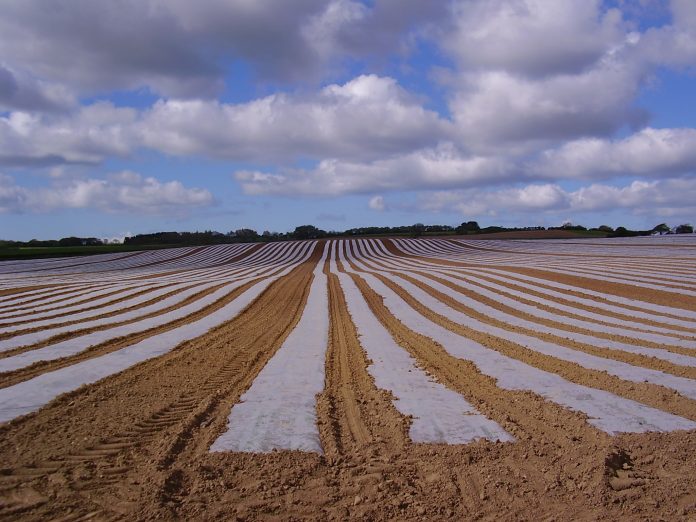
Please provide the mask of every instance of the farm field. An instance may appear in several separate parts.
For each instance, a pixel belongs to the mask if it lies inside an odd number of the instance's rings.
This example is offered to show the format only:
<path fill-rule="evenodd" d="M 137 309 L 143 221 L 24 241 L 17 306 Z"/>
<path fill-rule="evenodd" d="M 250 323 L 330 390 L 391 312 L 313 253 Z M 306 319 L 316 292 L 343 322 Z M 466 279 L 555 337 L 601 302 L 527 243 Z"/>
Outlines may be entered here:
<path fill-rule="evenodd" d="M 696 520 L 696 251 L 696 235 L 622 239 L 506 240 L 420 239 L 362 239 L 226 245 L 104 254 L 91 257 L 0 261 L 0 520 L 343 520 Z"/>

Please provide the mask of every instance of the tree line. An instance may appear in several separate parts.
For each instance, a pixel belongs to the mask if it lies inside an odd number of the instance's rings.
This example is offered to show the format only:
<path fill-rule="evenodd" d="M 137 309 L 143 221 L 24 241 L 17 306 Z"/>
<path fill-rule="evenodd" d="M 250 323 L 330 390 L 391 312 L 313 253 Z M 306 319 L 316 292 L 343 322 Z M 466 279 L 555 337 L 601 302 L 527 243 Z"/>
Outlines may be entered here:
<path fill-rule="evenodd" d="M 598 232 L 608 237 L 629 237 L 656 234 L 676 234 L 693 233 L 693 226 L 685 223 L 671 228 L 666 223 L 662 223 L 649 230 L 631 230 L 621 226 L 615 229 L 607 225 L 590 228 L 568 222 L 558 227 L 512 227 L 494 226 L 480 227 L 476 221 L 466 221 L 455 227 L 447 225 L 428 225 L 417 223 L 413 225 L 389 227 L 385 226 L 360 227 L 339 231 L 326 231 L 313 225 L 300 225 L 290 232 L 273 232 L 266 230 L 261 233 L 249 228 L 242 228 L 224 233 L 209 230 L 192 232 L 161 232 L 135 235 L 124 239 L 124 245 L 205 245 L 235 243 L 262 242 L 368 236 L 388 236 L 393 235 L 415 237 L 430 235 L 473 235 L 503 232 L 549 230 L 561 230 Z M 84 238 L 72 236 L 54 240 L 38 240 L 34 239 L 25 242 L 0 240 L 0 247 L 62 247 L 95 246 L 109 244 L 108 240 L 91 237 Z"/>

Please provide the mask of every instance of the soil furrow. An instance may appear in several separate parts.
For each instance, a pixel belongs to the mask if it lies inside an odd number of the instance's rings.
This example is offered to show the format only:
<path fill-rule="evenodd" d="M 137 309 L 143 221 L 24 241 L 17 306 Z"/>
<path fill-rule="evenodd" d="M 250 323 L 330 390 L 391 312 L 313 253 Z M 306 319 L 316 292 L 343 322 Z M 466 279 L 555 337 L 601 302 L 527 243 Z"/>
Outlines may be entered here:
<path fill-rule="evenodd" d="M 448 296 L 434 289 L 416 278 L 402 273 L 400 277 L 415 285 L 452 308 L 481 321 L 507 330 L 521 333 L 594 355 L 624 362 L 634 365 L 664 371 L 676 375 L 696 379 L 696 367 L 681 366 L 655 357 L 618 350 L 599 347 L 557 335 L 542 332 L 532 329 L 505 323 L 478 312 Z M 492 301 L 479 299 L 484 303 L 497 309 L 521 318 L 563 330 L 587 334 L 592 332 L 557 323 L 536 319 L 528 315 L 500 305 L 494 306 Z M 635 344 L 639 342 L 641 346 L 666 350 L 674 353 L 691 356 L 695 353 L 692 349 L 633 340 L 629 338 L 611 335 L 599 336 L 598 338 L 618 341 L 629 344 Z M 440 282 L 446 286 L 471 297 L 472 296 L 459 287 L 439 278 L 434 277 L 430 279 Z M 379 273 L 378 277 L 383 278 Z"/>
<path fill-rule="evenodd" d="M 666 388 L 646 383 L 629 382 L 599 371 L 585 368 L 579 365 L 548 356 L 511 342 L 467 328 L 433 312 L 415 300 L 400 287 L 382 276 L 377 275 L 380 280 L 425 317 L 451 331 L 474 340 L 485 346 L 496 350 L 503 354 L 548 372 L 555 373 L 572 382 L 583 385 L 604 390 L 692 420 L 696 420 L 696 402 Z M 442 301 L 446 303 L 446 296 L 440 296 Z"/>
<path fill-rule="evenodd" d="M 41 430 L 48 453 L 40 462 L 61 463 L 60 473 L 75 492 L 47 507 L 53 515 L 59 511 L 100 512 L 100 503 L 92 498 L 100 491 L 117 489 L 123 497 L 138 496 L 145 485 L 136 478 L 148 472 L 163 478 L 193 437 L 220 429 L 230 405 L 236 401 L 299 320 L 311 279 L 312 262 L 317 262 L 316 253 L 312 258 L 272 285 L 238 317 L 200 338 L 185 343 L 175 351 L 58 399 L 41 411 L 3 426 L 3 440 L 22 440 L 21 433 L 34 432 L 37 424 L 46 425 L 69 410 L 72 419 L 71 433 L 103 433 L 101 437 L 87 436 L 77 452 L 54 430 Z M 16 462 L 5 476 L 32 464 L 22 464 L 22 452 L 11 446 L 0 444 L 0 452 L 13 454 L 6 462 Z M 99 411 L 115 408 L 126 416 L 112 415 L 90 419 L 90 404 L 99 405 Z M 49 478 L 40 473 L 30 481 L 31 487 L 52 489 Z M 149 414 L 137 416 L 138 408 L 132 407 L 146 396 Z M 125 503 L 121 507 L 130 509 L 143 507 Z M 82 492 L 89 490 L 88 503 Z M 87 415 L 74 415 L 86 409 Z M 152 455 L 158 456 L 153 467 Z M 102 475 L 110 478 L 103 484 Z M 84 439 L 71 435 L 72 440 Z"/>
<path fill-rule="evenodd" d="M 48 361 L 41 361 L 24 368 L 14 371 L 0 374 L 0 388 L 7 387 L 57 369 L 72 365 L 82 361 L 104 355 L 134 344 L 153 336 L 169 331 L 206 316 L 231 302 L 247 290 L 265 278 L 259 278 L 248 282 L 232 291 L 214 303 L 195 312 L 183 318 L 144 331 L 114 339 L 94 346 L 88 347 L 83 351 L 75 355 Z M 29 350 L 37 349 L 71 337 L 67 335 L 31 346 Z M 20 353 L 28 350 L 22 349 L 13 353 Z M 92 331 L 98 331 L 103 329 L 95 329 Z"/>
<path fill-rule="evenodd" d="M 374 381 L 367 371 L 368 362 L 359 341 L 356 329 L 351 320 L 337 276 L 328 272 L 325 267 L 329 282 L 330 318 L 330 341 L 327 355 L 325 391 L 318 398 L 318 414 L 320 421 L 320 432 L 325 453 L 333 458 L 356 453 L 370 444 L 386 445 L 393 449 L 403 448 L 408 441 L 408 422 L 392 407 L 390 395 L 375 387 Z"/>
<path fill-rule="evenodd" d="M 551 272 L 539 269 L 525 268 L 506 265 L 496 265 L 497 269 L 519 274 L 555 281 L 577 287 L 579 292 L 584 288 L 612 295 L 624 297 L 675 308 L 682 308 L 687 310 L 696 311 L 696 298 L 669 292 L 642 288 L 626 284 L 594 280 L 590 278 L 565 275 L 557 272 Z M 472 268 L 476 267 L 476 263 L 468 263 L 446 260 L 441 258 L 426 256 L 417 256 L 405 253 L 393 246 L 388 239 L 384 243 L 393 254 L 398 256 L 417 259 L 427 262 L 445 266 Z"/>
<path fill-rule="evenodd" d="M 675 321 L 673 338 L 688 337 L 690 316 L 676 314 L 663 325 L 666 308 L 647 319 L 651 306 L 668 294 L 645 288 L 629 296 L 647 302 L 634 319 L 630 303 L 616 299 L 617 312 L 572 302 L 575 295 L 606 305 L 634 287 L 572 276 L 573 286 L 548 298 L 542 288 L 559 278 L 555 271 L 567 267 L 640 277 L 652 269 L 665 281 L 681 271 L 666 250 L 661 255 L 651 240 L 645 253 L 636 245 L 640 263 L 609 239 L 603 260 L 601 242 L 480 244 L 489 251 L 463 255 L 443 240 L 406 241 L 421 256 L 404 253 L 387 239 L 383 241 L 390 255 L 370 248 L 364 261 L 378 273 L 359 272 L 363 264 L 323 264 L 328 286 L 329 338 L 324 364 L 325 390 L 317 396 L 316 416 L 323 454 L 286 450 L 261 453 L 210 451 L 211 446 L 228 428 L 230 414 L 300 323 L 312 318 L 309 294 L 324 245 L 315 246 L 313 256 L 267 286 L 252 301 L 223 324 L 164 353 L 54 399 L 41 409 L 0 426 L 0 520 L 329 520 L 686 520 L 696 514 L 696 430 L 611 436 L 595 427 L 601 424 L 555 402 L 553 390 L 504 379 L 518 376 L 504 365 L 519 361 L 554 375 L 546 384 L 564 380 L 616 394 L 614 406 L 586 411 L 623 413 L 641 419 L 623 397 L 696 421 L 696 402 L 659 386 L 623 380 L 581 366 L 585 352 L 575 365 L 558 359 L 571 350 L 539 352 L 492 334 L 509 335 L 509 324 L 494 331 L 484 310 L 475 316 L 490 336 L 467 326 L 455 306 L 459 292 L 518 317 L 515 303 L 480 298 L 476 288 L 444 287 L 443 273 L 465 281 L 468 276 L 451 268 L 464 266 L 476 272 L 481 289 L 490 281 L 521 293 L 514 300 L 535 306 L 535 297 L 548 300 L 548 312 L 555 313 L 553 301 L 573 308 L 547 324 L 560 327 L 567 316 L 585 320 L 583 310 L 611 317 L 667 329 Z M 421 419 L 400 415 L 394 395 L 376 387 L 370 370 L 389 363 L 389 357 L 371 362 L 363 345 L 373 351 L 375 326 L 391 343 L 391 356 L 408 354 L 419 367 L 409 366 L 461 397 L 516 438 L 514 442 L 497 443 L 481 438 L 466 444 L 412 444 L 407 434 Z M 56 278 L 67 291 L 117 283 L 134 276 L 157 283 L 157 264 L 149 275 L 126 263 L 116 274 L 106 258 L 80 271 L 56 268 Z M 215 283 L 219 276 L 211 264 L 227 277 L 238 268 L 219 261 L 234 250 L 218 245 L 169 267 L 167 280 L 178 284 L 190 277 Z M 302 252 L 303 244 L 254 245 L 237 257 L 255 256 L 243 269 L 262 274 L 286 265 L 288 251 Z M 542 270 L 543 281 L 527 281 L 513 269 L 518 258 L 523 265 Z M 294 408 L 292 390 L 278 387 L 279 401 L 293 409 L 278 418 L 306 411 L 306 405 Z M 176 250 L 139 258 L 141 263 L 165 263 L 184 252 Z M 33 306 L 61 297 L 54 285 L 32 296 Z M 129 336 L 103 345 L 108 351 L 136 341 Z M 628 364 L 668 369 L 651 360 L 625 359 Z M 601 394 L 578 389 L 578 400 L 596 401 Z M 331 242 L 332 253 L 350 247 L 350 240 Z M 502 367 L 484 367 L 487 354 Z M 31 285 L 31 262 L 21 280 Z M 666 382 L 688 391 L 672 374 Z M 592 297 L 586 279 L 603 295 Z M 407 259 L 422 265 L 398 269 Z M 510 275 L 501 281 L 492 266 Z M 543 255 L 526 255 L 538 245 Z M 542 371 L 526 374 L 543 380 Z M 588 322 L 603 324 L 599 316 Z"/>

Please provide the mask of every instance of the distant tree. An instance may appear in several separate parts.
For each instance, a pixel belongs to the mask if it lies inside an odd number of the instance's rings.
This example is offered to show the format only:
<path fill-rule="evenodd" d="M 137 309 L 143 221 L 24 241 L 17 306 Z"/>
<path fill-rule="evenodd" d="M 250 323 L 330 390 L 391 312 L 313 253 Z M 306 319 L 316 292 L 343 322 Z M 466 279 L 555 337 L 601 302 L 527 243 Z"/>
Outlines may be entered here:
<path fill-rule="evenodd" d="M 597 230 L 610 233 L 614 231 L 615 230 L 611 227 L 607 225 L 600 225 Z"/>
<path fill-rule="evenodd" d="M 326 236 L 326 232 L 312 225 L 303 225 L 295 228 L 294 232 L 292 234 L 293 237 L 300 240 L 321 238 Z"/>
<path fill-rule="evenodd" d="M 486 234 L 504 232 L 510 230 L 506 228 L 499 226 L 489 226 L 484 228 L 483 228 L 479 231 L 482 233 L 488 233 Z"/>
<path fill-rule="evenodd" d="M 579 225 L 574 225 L 569 221 L 567 221 L 562 224 L 560 228 L 563 230 L 583 231 L 587 230 L 585 226 Z"/>
<path fill-rule="evenodd" d="M 411 233 L 412 237 L 416 238 L 422 236 L 426 228 L 424 224 L 420 223 L 415 223 L 411 228 Z"/>
<path fill-rule="evenodd" d="M 670 232 L 670 228 L 666 223 L 662 223 L 660 224 L 655 226 L 652 230 L 654 232 L 658 232 L 661 234 L 669 233 Z"/>
<path fill-rule="evenodd" d="M 476 221 L 470 221 L 461 223 L 455 230 L 457 234 L 463 234 L 478 233 L 481 229 L 479 225 Z"/>
<path fill-rule="evenodd" d="M 620 227 L 617 227 L 612 235 L 614 237 L 626 237 L 630 235 L 629 231 L 624 227 L 622 226 L 618 226 Z"/>
<path fill-rule="evenodd" d="M 692 225 L 688 224 L 682 224 L 678 226 L 677 225 L 675 232 L 678 234 L 689 234 L 693 233 L 694 230 Z"/>
<path fill-rule="evenodd" d="M 83 243 L 83 239 L 76 237 L 67 237 L 65 238 L 61 238 L 58 242 L 60 246 L 81 246 L 85 243 Z"/>
<path fill-rule="evenodd" d="M 243 229 L 238 229 L 234 231 L 234 235 L 238 240 L 246 242 L 255 241 L 259 236 L 255 230 L 247 228 L 241 228 Z"/>
<path fill-rule="evenodd" d="M 451 232 L 455 230 L 454 228 L 448 225 L 426 225 L 425 228 L 425 232 L 432 233 L 446 232 Z"/>

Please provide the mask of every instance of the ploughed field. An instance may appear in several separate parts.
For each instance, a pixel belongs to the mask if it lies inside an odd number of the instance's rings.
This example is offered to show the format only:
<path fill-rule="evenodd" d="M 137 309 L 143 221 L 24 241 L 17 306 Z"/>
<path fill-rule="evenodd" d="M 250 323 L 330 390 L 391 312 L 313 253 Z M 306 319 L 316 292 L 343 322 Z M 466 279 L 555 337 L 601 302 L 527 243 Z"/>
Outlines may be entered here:
<path fill-rule="evenodd" d="M 228 245 L 0 263 L 0 520 L 249 520 L 340 519 L 653 520 L 696 519 L 696 236 L 625 239 L 516 241 L 437 239 L 364 239 Z"/>

